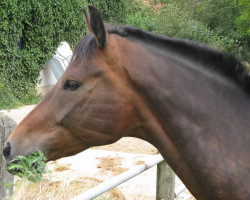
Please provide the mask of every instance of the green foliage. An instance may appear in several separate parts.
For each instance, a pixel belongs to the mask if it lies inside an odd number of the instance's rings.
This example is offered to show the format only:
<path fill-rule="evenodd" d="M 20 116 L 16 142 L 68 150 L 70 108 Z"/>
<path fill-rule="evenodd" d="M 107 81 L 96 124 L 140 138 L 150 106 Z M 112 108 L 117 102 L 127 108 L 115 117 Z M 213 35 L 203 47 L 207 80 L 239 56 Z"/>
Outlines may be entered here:
<path fill-rule="evenodd" d="M 155 29 L 154 26 L 154 17 L 152 17 L 150 13 L 154 13 L 154 10 L 150 7 L 145 6 L 143 2 L 144 1 L 139 0 L 137 1 L 131 0 L 127 0 L 127 9 L 129 14 L 128 15 L 125 22 L 126 25 L 129 25 L 138 27 L 148 31 L 152 31 Z"/>
<path fill-rule="evenodd" d="M 5 80 L 2 78 L 0 78 L 0 110 L 5 109 L 6 109 L 21 105 L 11 91 L 11 89 L 9 85 L 5 85 Z"/>
<path fill-rule="evenodd" d="M 129 25 L 138 27 L 147 31 L 154 31 L 155 29 L 155 25 L 153 21 L 150 17 L 146 15 L 142 15 L 141 13 L 136 13 L 133 15 L 131 15 L 127 17 L 127 19 L 126 24 Z"/>
<path fill-rule="evenodd" d="M 213 30 L 220 35 L 229 36 L 227 37 L 235 38 L 236 35 L 237 37 L 237 29 L 235 25 L 234 21 L 239 14 L 239 9 L 237 5 L 235 0 L 223 0 L 219 1 L 209 0 L 202 0 L 200 4 L 196 8 L 196 15 L 195 19 L 198 20 L 204 24 L 206 24 L 209 28 Z"/>
<path fill-rule="evenodd" d="M 37 98 L 34 90 L 36 83 L 37 85 L 40 70 L 44 67 L 44 65 L 53 54 L 61 41 L 67 41 L 73 48 L 79 40 L 87 33 L 87 28 L 85 24 L 82 8 L 87 8 L 88 4 L 93 4 L 101 10 L 104 20 L 115 23 L 122 23 L 126 18 L 126 7 L 125 0 L 98 1 L 92 0 L 83 1 L 81 0 L 31 0 L 27 1 L 17 0 L 0 0 L 0 55 L 0 94 L 4 94 L 0 102 L 0 107 L 6 107 L 6 103 L 10 101 L 10 105 L 15 102 L 26 102 L 34 97 Z M 20 43 L 22 44 L 22 50 L 17 48 Z M 3 88 L 2 83 L 6 88 Z"/>
<path fill-rule="evenodd" d="M 235 54 L 240 60 L 250 60 L 249 55 L 249 43 L 250 39 L 249 28 L 249 13 L 250 5 L 247 0 L 239 0 L 238 3 L 234 0 L 225 0 L 221 1 L 207 0 L 150 0 L 151 5 L 155 5 L 161 3 L 162 7 L 158 8 L 158 12 L 157 12 L 142 7 L 150 7 L 140 4 L 133 4 L 127 9 L 131 12 L 128 18 L 127 23 L 130 25 L 136 26 L 159 34 L 163 34 L 168 36 L 189 39 L 204 43 L 219 49 L 225 51 Z"/>
<path fill-rule="evenodd" d="M 12 159 L 10 165 L 8 166 L 8 170 L 12 170 L 14 174 L 14 175 L 18 175 L 19 179 L 15 179 L 15 181 L 11 183 L 5 184 L 6 190 L 6 195 L 4 199 L 5 200 L 9 200 L 14 199 L 16 194 L 23 184 L 37 183 L 38 182 L 42 181 L 43 175 L 43 174 L 48 173 L 51 171 L 47 170 L 45 160 L 46 162 L 46 158 L 41 151 L 38 150 L 32 154 L 26 157 L 22 156 L 17 156 Z M 10 192 L 14 185 L 15 186 L 15 191 L 13 195 L 11 197 Z"/>
<path fill-rule="evenodd" d="M 213 31 L 216 41 L 213 42 L 218 46 L 227 51 L 234 53 L 238 58 L 249 61 L 249 55 L 247 52 L 249 51 L 250 31 L 249 27 L 250 11 L 250 6 L 249 1 L 245 0 L 224 0 L 220 1 L 208 0 L 198 0 L 200 1 L 192 0 L 188 0 L 194 3 L 193 15 L 192 16 L 194 20 L 202 24 L 205 24 L 208 29 Z"/>
<path fill-rule="evenodd" d="M 41 151 L 37 151 L 32 154 L 26 157 L 22 156 L 17 156 L 13 158 L 8 168 L 8 170 L 14 171 L 14 175 L 16 175 L 22 179 L 22 180 L 26 180 L 33 183 L 39 182 L 42 180 L 42 176 L 43 174 L 48 172 L 48 170 L 46 168 L 46 162 L 45 164 L 46 159 L 44 155 L 43 155 Z"/>
<path fill-rule="evenodd" d="M 160 12 L 157 17 L 157 30 L 156 32 L 160 34 L 164 34 L 170 37 L 182 37 L 183 33 L 184 32 L 185 32 L 191 21 L 192 20 L 190 12 L 183 11 L 181 8 L 174 4 L 166 4 L 168 5 L 164 5 L 160 10 Z"/>
<path fill-rule="evenodd" d="M 183 11 L 191 14 L 192 20 L 197 21 L 203 24 L 211 30 L 217 34 L 221 36 L 225 36 L 234 39 L 239 39 L 241 34 L 239 30 L 244 26 L 246 30 L 246 25 L 249 24 L 249 9 L 250 5 L 248 0 L 177 0 L 179 1 L 173 0 L 151 0 L 155 3 L 161 2 L 165 5 L 173 4 L 179 8 Z M 239 19 L 239 23 L 244 22 L 238 28 L 234 20 Z"/>
<path fill-rule="evenodd" d="M 27 92 L 20 94 L 16 94 L 19 96 L 14 95 L 13 89 L 12 88 L 10 84 L 6 84 L 7 81 L 6 81 L 4 77 L 1 76 L 1 73 L 0 75 L 0 110 L 5 109 L 9 109 L 18 107 L 23 105 L 24 104 L 34 104 L 38 103 L 41 99 L 41 96 L 37 94 L 35 88 L 30 88 Z M 20 97 L 21 95 L 21 98 L 18 98 L 18 96 Z"/>
<path fill-rule="evenodd" d="M 87 0 L 87 4 L 93 5 L 99 9 L 102 15 L 103 20 L 109 23 L 115 23 L 119 24 L 124 23 L 126 18 L 127 14 L 126 0 L 108 0 L 110 1 L 104 0 Z"/>
<path fill-rule="evenodd" d="M 239 0 L 238 3 L 239 12 L 239 16 L 235 19 L 235 23 L 239 32 L 239 33 L 242 38 L 246 38 L 246 41 L 247 39 L 249 43 L 250 37 L 250 4 L 248 0 Z"/>
<path fill-rule="evenodd" d="M 36 97 L 34 89 L 39 77 L 39 73 L 48 59 L 52 56 L 60 42 L 64 40 L 68 41 L 73 46 L 86 31 L 84 32 L 83 14 L 81 10 L 82 4 L 80 0 L 71 1 L 57 0 L 59 1 L 47 0 L 32 0 L 28 1 L 14 0 L 2 0 L 0 3 L 0 67 L 1 80 L 0 81 L 6 88 L 1 87 L 0 93 L 5 95 L 0 107 L 4 107 L 11 98 L 10 104 L 14 103 L 15 99 L 24 102 L 33 97 Z M 17 47 L 20 42 L 22 43 L 23 49 L 19 51 Z"/>

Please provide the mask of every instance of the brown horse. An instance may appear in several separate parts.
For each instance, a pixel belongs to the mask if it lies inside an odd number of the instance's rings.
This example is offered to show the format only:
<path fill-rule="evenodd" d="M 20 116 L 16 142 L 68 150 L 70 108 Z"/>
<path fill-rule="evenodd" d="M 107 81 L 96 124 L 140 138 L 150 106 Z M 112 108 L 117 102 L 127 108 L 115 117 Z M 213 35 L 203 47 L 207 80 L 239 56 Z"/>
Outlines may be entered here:
<path fill-rule="evenodd" d="M 196 198 L 204 200 L 250 200 L 250 77 L 246 69 L 234 58 L 193 42 L 154 35 L 135 28 L 124 26 L 116 28 L 105 28 L 99 11 L 90 5 L 90 16 L 85 12 L 86 20 L 91 33 L 81 40 L 75 50 L 68 68 L 55 86 L 11 134 L 3 151 L 8 163 L 15 155 L 27 155 L 39 149 L 51 160 L 75 154 L 93 146 L 108 144 L 112 143 L 125 136 L 131 136 L 141 138 L 156 146 L 165 159 Z"/>

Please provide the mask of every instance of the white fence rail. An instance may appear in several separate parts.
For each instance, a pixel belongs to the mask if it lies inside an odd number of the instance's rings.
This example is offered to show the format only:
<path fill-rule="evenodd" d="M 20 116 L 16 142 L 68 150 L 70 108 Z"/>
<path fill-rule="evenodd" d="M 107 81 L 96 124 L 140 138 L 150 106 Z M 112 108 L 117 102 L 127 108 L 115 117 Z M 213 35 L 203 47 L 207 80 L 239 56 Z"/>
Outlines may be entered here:
<path fill-rule="evenodd" d="M 121 174 L 114 177 L 108 181 L 104 182 L 93 188 L 71 199 L 72 200 L 90 200 L 100 195 L 117 186 L 138 175 L 156 165 L 164 160 L 162 156 L 159 154 L 155 156 L 155 157 L 152 161 L 144 163 L 145 164 L 139 165 Z M 177 196 L 183 191 L 187 188 L 183 185 L 183 186 L 178 187 L 176 191 L 175 192 L 175 196 Z"/>

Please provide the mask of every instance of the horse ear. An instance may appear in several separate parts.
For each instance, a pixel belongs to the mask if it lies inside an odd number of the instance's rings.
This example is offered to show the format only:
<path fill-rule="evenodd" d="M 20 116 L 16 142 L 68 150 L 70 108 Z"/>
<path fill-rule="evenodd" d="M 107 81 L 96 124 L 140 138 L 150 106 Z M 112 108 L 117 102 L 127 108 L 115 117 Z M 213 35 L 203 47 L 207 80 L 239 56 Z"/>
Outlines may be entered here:
<path fill-rule="evenodd" d="M 90 5 L 89 7 L 90 15 L 90 19 L 87 14 L 88 13 L 85 13 L 85 17 L 88 24 L 89 29 L 92 29 L 89 31 L 93 32 L 97 40 L 98 47 L 101 49 L 103 49 L 105 47 L 106 43 L 106 32 L 103 21 L 102 22 L 101 14 L 99 10 L 93 6 Z"/>
<path fill-rule="evenodd" d="M 85 18 L 86 23 L 90 32 L 92 33 L 93 32 L 90 26 L 90 19 L 88 14 L 86 10 L 86 9 L 83 8 L 82 10 L 83 10 Z"/>

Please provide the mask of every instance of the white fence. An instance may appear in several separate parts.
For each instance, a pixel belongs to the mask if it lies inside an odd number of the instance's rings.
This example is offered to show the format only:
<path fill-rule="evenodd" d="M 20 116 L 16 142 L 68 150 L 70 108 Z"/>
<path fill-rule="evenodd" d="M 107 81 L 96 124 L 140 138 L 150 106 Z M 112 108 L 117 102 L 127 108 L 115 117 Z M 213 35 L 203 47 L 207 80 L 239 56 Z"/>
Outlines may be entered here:
<path fill-rule="evenodd" d="M 71 199 L 72 200 L 89 200 L 99 196 L 104 193 L 113 188 L 140 174 L 146 170 L 158 164 L 164 160 L 162 156 L 159 153 L 152 161 L 144 163 L 144 164 L 137 166 L 119 175 L 118 175 L 107 181 L 102 183 L 95 187 Z M 176 197 L 187 188 L 183 185 L 180 185 L 175 191 L 175 197 Z"/>

